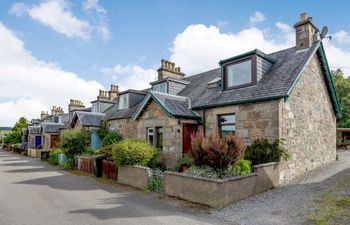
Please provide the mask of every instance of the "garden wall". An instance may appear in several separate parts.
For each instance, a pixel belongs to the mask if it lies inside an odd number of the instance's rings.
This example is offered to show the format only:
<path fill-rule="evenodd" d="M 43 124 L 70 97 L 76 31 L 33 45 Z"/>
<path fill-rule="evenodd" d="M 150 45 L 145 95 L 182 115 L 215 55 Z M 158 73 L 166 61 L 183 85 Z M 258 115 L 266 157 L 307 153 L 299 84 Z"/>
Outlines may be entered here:
<path fill-rule="evenodd" d="M 262 164 L 254 167 L 254 173 L 242 176 L 231 177 L 220 179 L 216 179 L 197 177 L 188 174 L 172 172 L 165 172 L 164 177 L 164 190 L 166 195 L 176 197 L 193 202 L 202 204 L 217 208 L 221 208 L 229 204 L 252 196 L 258 193 L 263 192 L 278 186 L 279 184 L 279 163 L 268 163 L 266 164 Z"/>
<path fill-rule="evenodd" d="M 102 175 L 104 178 L 117 180 L 118 174 L 118 169 L 114 161 L 107 160 L 103 160 L 102 163 Z"/>
<path fill-rule="evenodd" d="M 92 157 L 86 156 L 79 156 L 78 159 L 78 170 L 81 171 L 86 172 L 92 174 L 93 172 L 93 162 L 91 158 Z"/>
<path fill-rule="evenodd" d="M 148 182 L 152 173 L 150 168 L 146 167 L 138 166 L 126 166 L 124 167 L 118 167 L 118 183 L 119 183 L 135 187 L 142 190 L 146 190 L 148 185 Z"/>

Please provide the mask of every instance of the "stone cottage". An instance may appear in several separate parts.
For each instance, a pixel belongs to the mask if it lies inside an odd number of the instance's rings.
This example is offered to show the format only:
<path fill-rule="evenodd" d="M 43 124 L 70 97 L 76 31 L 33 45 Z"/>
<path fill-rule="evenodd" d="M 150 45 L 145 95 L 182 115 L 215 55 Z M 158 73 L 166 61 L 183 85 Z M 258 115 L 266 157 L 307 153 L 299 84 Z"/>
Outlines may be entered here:
<path fill-rule="evenodd" d="M 319 37 L 319 31 L 310 17 L 303 13 L 299 21 L 294 25 L 296 32 L 296 46 L 268 54 L 256 49 L 252 51 L 220 61 L 219 68 L 188 77 L 172 62 L 162 60 L 157 81 L 151 83 L 151 90 L 144 90 L 133 104 L 127 102 L 122 95 L 118 95 L 117 103 L 111 108 L 111 114 L 106 113 L 105 119 L 111 130 L 119 131 L 124 137 L 136 137 L 145 139 L 157 148 L 172 154 L 177 158 L 184 154 L 189 149 L 191 141 L 190 136 L 201 125 L 207 136 L 215 132 L 224 135 L 230 132 L 234 133 L 241 137 L 249 144 L 256 138 L 267 138 L 272 139 L 281 138 L 285 139 L 285 146 L 293 157 L 287 162 L 283 162 L 281 166 L 281 181 L 287 181 L 322 164 L 335 160 L 336 154 L 336 117 L 340 115 L 339 106 L 322 42 Z"/>

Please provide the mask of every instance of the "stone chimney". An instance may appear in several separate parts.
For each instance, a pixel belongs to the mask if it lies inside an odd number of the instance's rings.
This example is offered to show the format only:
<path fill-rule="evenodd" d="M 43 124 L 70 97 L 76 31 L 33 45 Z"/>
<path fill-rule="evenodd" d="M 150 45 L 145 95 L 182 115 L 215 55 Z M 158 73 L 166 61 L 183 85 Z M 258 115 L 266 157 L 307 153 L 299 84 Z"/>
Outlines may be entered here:
<path fill-rule="evenodd" d="M 56 116 L 64 113 L 63 108 L 61 107 L 53 106 L 51 110 L 51 115 Z"/>
<path fill-rule="evenodd" d="M 308 16 L 307 13 L 302 13 L 300 16 L 300 21 L 295 24 L 294 27 L 296 31 L 296 46 L 297 50 L 307 49 L 307 48 L 311 47 L 314 42 L 318 40 L 318 34 L 319 30 L 318 29 L 313 22 L 311 17 Z"/>
<path fill-rule="evenodd" d="M 117 98 L 119 91 L 119 87 L 118 85 L 114 85 L 112 84 L 110 88 L 109 95 L 109 100 L 115 100 Z"/>
<path fill-rule="evenodd" d="M 70 104 L 68 106 L 69 112 L 73 111 L 74 110 L 80 110 L 85 109 L 85 107 L 82 101 L 78 100 L 70 99 Z"/>
<path fill-rule="evenodd" d="M 98 100 L 103 99 L 109 99 L 109 91 L 99 90 L 99 95 L 97 97 Z"/>
<path fill-rule="evenodd" d="M 169 77 L 178 79 L 182 79 L 185 75 L 185 74 L 181 72 L 181 68 L 174 65 L 176 64 L 167 60 L 162 59 L 161 62 L 161 67 L 157 70 L 158 72 L 158 80 L 162 80 L 167 78 Z"/>
<path fill-rule="evenodd" d="M 48 111 L 41 111 L 40 119 L 42 120 L 49 116 L 49 115 Z"/>

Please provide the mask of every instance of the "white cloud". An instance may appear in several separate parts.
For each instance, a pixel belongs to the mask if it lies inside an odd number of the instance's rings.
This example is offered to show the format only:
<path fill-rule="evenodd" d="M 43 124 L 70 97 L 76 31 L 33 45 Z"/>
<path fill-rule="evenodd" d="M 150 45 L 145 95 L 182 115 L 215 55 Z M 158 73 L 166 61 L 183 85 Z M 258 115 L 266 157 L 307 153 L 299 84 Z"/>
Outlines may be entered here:
<path fill-rule="evenodd" d="M 90 101 L 96 97 L 99 89 L 103 89 L 102 85 L 95 81 L 90 81 L 82 79 L 76 74 L 71 72 L 65 71 L 51 63 L 40 60 L 34 57 L 29 51 L 24 48 L 24 43 L 10 30 L 0 22 L 0 82 L 1 86 L 0 91 L 0 99 L 7 99 L 6 102 L 0 102 L 0 125 L 13 125 L 18 116 L 22 114 L 29 118 L 34 116 L 38 117 L 41 110 L 47 110 L 53 105 L 59 105 L 66 109 L 70 98 L 81 99 L 86 105 L 90 105 Z"/>
<path fill-rule="evenodd" d="M 265 21 L 266 19 L 265 15 L 263 13 L 256 11 L 249 19 L 250 24 L 254 26 L 257 23 Z"/>
<path fill-rule="evenodd" d="M 157 76 L 157 71 L 154 69 L 145 69 L 135 64 L 131 64 L 123 66 L 123 65 L 118 64 L 112 67 L 105 67 L 101 69 L 101 72 L 114 82 L 120 86 L 121 90 L 134 89 L 138 90 L 145 89 L 150 87 L 149 83 L 155 80 Z"/>
<path fill-rule="evenodd" d="M 96 12 L 104 14 L 107 13 L 105 9 L 101 6 L 98 3 L 99 0 L 85 0 L 85 2 L 83 2 L 83 6 L 84 10 L 88 11 L 91 10 L 95 10 Z"/>
<path fill-rule="evenodd" d="M 340 30 L 338 31 L 332 35 L 331 35 L 333 40 L 338 44 L 341 45 L 349 44 L 350 42 L 350 37 L 349 33 L 343 30 Z"/>
<path fill-rule="evenodd" d="M 272 39 L 267 41 L 263 30 L 253 27 L 243 30 L 237 33 L 229 33 L 221 32 L 217 26 L 206 26 L 202 24 L 195 24 L 187 27 L 183 32 L 178 34 L 172 44 L 170 59 L 183 69 L 186 73 L 191 74 L 196 72 L 200 72 L 218 67 L 218 62 L 223 59 L 249 51 L 257 48 L 267 53 L 290 47 L 290 45 L 286 41 L 279 43 Z"/>
<path fill-rule="evenodd" d="M 11 8 L 10 7 L 9 13 L 17 16 L 22 16 L 26 14 L 27 13 L 27 9 L 25 4 L 21 2 L 17 2 L 19 3 L 14 3 Z"/>
<path fill-rule="evenodd" d="M 56 31 L 65 35 L 69 37 L 78 37 L 87 40 L 90 38 L 91 28 L 88 22 L 78 18 L 74 16 L 72 12 L 70 11 L 68 3 L 64 0 L 50 0 L 48 1 L 44 1 L 39 4 L 27 9 L 29 15 L 35 20 L 40 22 L 45 25 L 50 27 Z"/>

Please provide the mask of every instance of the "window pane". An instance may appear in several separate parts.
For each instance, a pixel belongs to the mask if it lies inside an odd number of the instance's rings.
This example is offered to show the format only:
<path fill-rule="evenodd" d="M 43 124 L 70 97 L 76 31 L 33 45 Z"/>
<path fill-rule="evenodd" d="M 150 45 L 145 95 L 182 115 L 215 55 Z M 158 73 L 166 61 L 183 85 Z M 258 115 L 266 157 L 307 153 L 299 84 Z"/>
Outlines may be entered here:
<path fill-rule="evenodd" d="M 160 92 L 167 93 L 167 83 L 165 82 L 161 83 L 160 83 L 153 86 L 153 90 L 156 91 Z"/>
<path fill-rule="evenodd" d="M 235 123 L 235 116 L 234 114 L 230 114 L 228 115 L 222 115 L 218 118 L 220 118 L 220 124 L 230 124 Z"/>
<path fill-rule="evenodd" d="M 153 128 L 147 128 L 147 138 L 148 144 L 149 142 L 152 146 L 153 144 L 153 138 L 154 136 L 153 132 Z"/>
<path fill-rule="evenodd" d="M 129 97 L 128 99 L 128 94 L 124 94 L 126 95 L 122 95 L 119 97 L 119 101 L 118 108 L 119 110 L 126 109 L 127 109 L 129 104 L 128 105 L 128 101 Z"/>
<path fill-rule="evenodd" d="M 251 83 L 251 60 L 246 60 L 248 61 L 241 62 L 236 64 L 230 65 L 226 67 L 227 71 L 227 86 L 230 87 L 244 84 Z"/>
<path fill-rule="evenodd" d="M 224 136 L 230 133 L 235 134 L 235 125 L 223 125 L 221 126 L 221 130 L 220 132 L 222 136 Z"/>
<path fill-rule="evenodd" d="M 156 128 L 157 141 L 156 146 L 158 148 L 161 150 L 162 150 L 163 144 L 163 137 L 162 128 Z"/>

